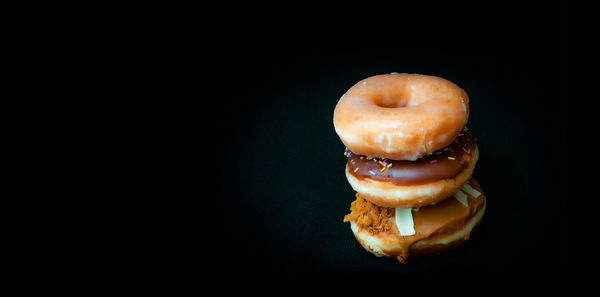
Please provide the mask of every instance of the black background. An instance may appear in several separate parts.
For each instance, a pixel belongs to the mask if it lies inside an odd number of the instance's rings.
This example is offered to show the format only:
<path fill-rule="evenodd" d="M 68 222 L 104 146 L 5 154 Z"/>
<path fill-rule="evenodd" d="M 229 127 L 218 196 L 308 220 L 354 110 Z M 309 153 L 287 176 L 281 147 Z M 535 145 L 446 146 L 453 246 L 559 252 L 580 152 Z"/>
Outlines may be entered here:
<path fill-rule="evenodd" d="M 558 273 L 567 262 L 567 192 L 566 148 L 569 113 L 564 105 L 567 85 L 567 35 L 565 6 L 554 4 L 542 7 L 494 8 L 444 18 L 433 23 L 427 20 L 403 22 L 402 17 L 388 18 L 369 17 L 357 22 L 358 10 L 351 16 L 337 15 L 332 22 L 330 14 L 294 16 L 281 14 L 261 22 L 242 22 L 218 36 L 209 58 L 214 66 L 206 71 L 219 79 L 212 99 L 218 104 L 205 113 L 205 118 L 214 115 L 220 126 L 208 127 L 218 131 L 218 153 L 206 157 L 219 161 L 211 168 L 218 173 L 217 190 L 210 198 L 216 205 L 214 241 L 208 244 L 218 259 L 218 275 L 271 276 L 324 275 L 345 276 L 394 276 L 443 274 L 462 272 Z M 480 158 L 474 172 L 488 198 L 487 211 L 477 231 L 465 245 L 439 254 L 413 259 L 404 265 L 391 258 L 377 258 L 362 248 L 343 219 L 355 195 L 344 175 L 344 146 L 335 133 L 332 120 L 334 107 L 343 93 L 362 78 L 391 72 L 418 73 L 439 76 L 454 82 L 466 91 L 470 99 L 470 117 L 467 125 L 479 142 Z"/>

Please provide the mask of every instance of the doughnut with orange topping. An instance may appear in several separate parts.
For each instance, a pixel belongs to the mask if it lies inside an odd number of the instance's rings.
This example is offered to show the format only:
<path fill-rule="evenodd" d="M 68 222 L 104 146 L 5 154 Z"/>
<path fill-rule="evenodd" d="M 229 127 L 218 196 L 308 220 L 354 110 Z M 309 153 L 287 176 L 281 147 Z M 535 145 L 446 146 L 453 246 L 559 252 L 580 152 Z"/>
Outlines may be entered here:
<path fill-rule="evenodd" d="M 344 221 L 351 223 L 351 229 L 359 242 L 366 250 L 379 257 L 384 256 L 397 258 L 399 262 L 406 263 L 409 257 L 437 252 L 454 247 L 468 240 L 471 234 L 482 218 L 486 208 L 486 198 L 477 181 L 471 179 L 464 190 L 460 190 L 456 197 L 447 199 L 435 205 L 408 209 L 412 216 L 412 222 L 415 233 L 404 237 L 399 230 L 394 208 L 386 208 L 375 205 L 362 198 L 360 194 L 356 194 L 357 198 L 351 205 L 351 213 L 345 216 Z"/>

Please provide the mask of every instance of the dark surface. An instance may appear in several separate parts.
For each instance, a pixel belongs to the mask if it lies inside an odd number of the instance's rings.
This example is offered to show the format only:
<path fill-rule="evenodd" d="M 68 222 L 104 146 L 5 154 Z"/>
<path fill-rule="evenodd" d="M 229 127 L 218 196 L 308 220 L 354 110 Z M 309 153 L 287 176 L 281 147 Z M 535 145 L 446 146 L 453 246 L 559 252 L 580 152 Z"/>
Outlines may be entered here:
<path fill-rule="evenodd" d="M 391 41 L 387 32 L 372 33 L 368 43 L 352 43 L 369 33 L 369 28 L 347 32 L 340 26 L 311 38 L 306 36 L 316 28 L 301 28 L 283 36 L 273 33 L 258 36 L 245 34 L 264 27 L 250 28 L 238 34 L 233 45 L 246 45 L 242 54 L 228 47 L 216 61 L 222 80 L 223 93 L 218 95 L 218 121 L 227 123 L 220 131 L 220 150 L 218 154 L 217 233 L 220 274 L 226 275 L 232 271 L 246 276 L 319 275 L 419 275 L 457 271 L 506 272 L 519 273 L 559 271 L 567 262 L 566 226 L 567 219 L 565 215 L 567 182 L 566 153 L 568 113 L 559 103 L 566 93 L 565 42 L 558 9 L 551 9 L 540 19 L 533 21 L 523 15 L 512 16 L 512 26 L 496 23 L 497 19 L 479 24 L 476 28 L 467 21 L 420 37 Z M 470 117 L 467 125 L 478 142 L 480 158 L 474 172 L 488 198 L 487 211 L 477 231 L 465 245 L 439 254 L 410 260 L 405 266 L 390 258 L 377 258 L 363 249 L 355 239 L 347 223 L 341 222 L 355 195 L 344 175 L 344 146 L 335 133 L 332 120 L 334 107 L 342 94 L 355 83 L 366 77 L 391 72 L 417 73 L 440 76 L 455 83 L 466 91 L 470 99 Z"/>

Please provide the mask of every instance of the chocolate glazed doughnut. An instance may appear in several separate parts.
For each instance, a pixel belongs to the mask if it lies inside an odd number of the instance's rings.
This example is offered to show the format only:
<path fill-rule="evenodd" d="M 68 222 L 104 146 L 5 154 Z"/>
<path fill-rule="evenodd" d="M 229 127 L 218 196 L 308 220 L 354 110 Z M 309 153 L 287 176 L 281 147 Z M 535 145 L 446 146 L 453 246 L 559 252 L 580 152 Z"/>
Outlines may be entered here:
<path fill-rule="evenodd" d="M 475 140 L 469 131 L 465 130 L 448 146 L 429 155 L 414 161 L 382 159 L 354 154 L 349 150 L 346 154 L 348 158 L 346 169 L 346 175 L 351 186 L 366 199 L 378 205 L 389 207 L 413 207 L 436 203 L 451 196 L 468 181 L 478 160 L 478 150 Z"/>

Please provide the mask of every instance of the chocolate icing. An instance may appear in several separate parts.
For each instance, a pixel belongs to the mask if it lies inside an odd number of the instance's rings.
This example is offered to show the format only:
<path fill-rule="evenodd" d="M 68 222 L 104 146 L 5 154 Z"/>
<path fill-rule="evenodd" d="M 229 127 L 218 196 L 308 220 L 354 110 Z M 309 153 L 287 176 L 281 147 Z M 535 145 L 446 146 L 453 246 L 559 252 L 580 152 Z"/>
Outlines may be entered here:
<path fill-rule="evenodd" d="M 471 160 L 471 154 L 476 145 L 475 138 L 467 131 L 462 131 L 454 141 L 448 146 L 429 155 L 423 157 L 415 161 L 385 159 L 375 158 L 369 159 L 365 156 L 350 154 L 347 164 L 349 169 L 349 172 L 357 178 L 369 178 L 380 181 L 387 181 L 402 185 L 408 185 L 421 184 L 454 177 L 467 168 Z M 380 162 L 393 165 L 381 172 L 383 166 Z"/>

